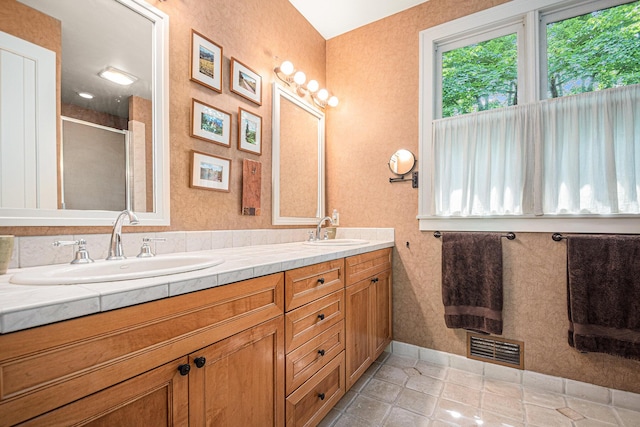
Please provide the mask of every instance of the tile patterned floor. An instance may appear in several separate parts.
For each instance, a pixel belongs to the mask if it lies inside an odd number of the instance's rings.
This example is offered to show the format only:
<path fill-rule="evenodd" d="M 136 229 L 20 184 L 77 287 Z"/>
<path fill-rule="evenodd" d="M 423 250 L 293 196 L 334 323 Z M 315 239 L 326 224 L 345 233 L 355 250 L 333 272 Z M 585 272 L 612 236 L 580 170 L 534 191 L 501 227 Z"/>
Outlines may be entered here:
<path fill-rule="evenodd" d="M 635 411 L 591 402 L 563 394 L 558 394 L 513 383 L 499 381 L 473 373 L 384 352 L 380 357 L 337 404 L 319 425 L 319 427 L 408 427 L 412 426 L 427 427 L 476 426 L 523 427 L 610 427 L 615 426 L 640 427 L 640 411 Z"/>

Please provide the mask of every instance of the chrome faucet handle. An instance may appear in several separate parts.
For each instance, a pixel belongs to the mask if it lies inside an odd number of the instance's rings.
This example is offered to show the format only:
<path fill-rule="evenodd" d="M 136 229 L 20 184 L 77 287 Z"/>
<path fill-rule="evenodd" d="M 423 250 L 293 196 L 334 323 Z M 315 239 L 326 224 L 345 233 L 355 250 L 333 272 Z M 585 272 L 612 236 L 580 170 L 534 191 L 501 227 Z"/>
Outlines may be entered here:
<path fill-rule="evenodd" d="M 95 261 L 90 258 L 88 251 L 86 248 L 86 240 L 82 239 L 72 241 L 56 241 L 52 244 L 57 247 L 66 246 L 76 245 L 79 247 L 75 253 L 74 258 L 70 263 L 73 264 L 83 264 L 92 263 Z"/>
<path fill-rule="evenodd" d="M 166 238 L 158 238 L 144 237 L 142 240 L 143 242 L 138 255 L 136 256 L 139 258 L 154 257 L 155 255 L 152 250 L 150 244 L 150 242 L 155 241 L 166 241 Z"/>

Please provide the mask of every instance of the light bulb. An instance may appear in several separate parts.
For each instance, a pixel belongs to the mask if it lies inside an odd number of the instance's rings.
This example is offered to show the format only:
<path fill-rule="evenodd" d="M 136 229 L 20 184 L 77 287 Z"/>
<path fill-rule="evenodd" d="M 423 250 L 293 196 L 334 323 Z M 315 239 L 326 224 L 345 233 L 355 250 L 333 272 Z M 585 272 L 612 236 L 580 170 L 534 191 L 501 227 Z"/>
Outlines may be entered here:
<path fill-rule="evenodd" d="M 292 74 L 294 72 L 294 68 L 293 64 L 289 61 L 285 61 L 279 66 L 280 70 L 283 74 L 288 76 Z"/>
<path fill-rule="evenodd" d="M 310 80 L 307 85 L 307 90 L 308 88 L 309 92 L 314 93 L 319 89 L 319 83 L 315 80 Z"/>
<path fill-rule="evenodd" d="M 328 100 L 327 102 L 329 106 L 334 107 L 335 107 L 338 105 L 339 101 L 337 97 L 335 96 L 331 96 Z"/>
<path fill-rule="evenodd" d="M 300 71 L 297 71 L 294 76 L 294 82 L 299 85 L 303 85 L 304 84 L 306 80 L 306 76 L 304 72 Z"/>
<path fill-rule="evenodd" d="M 322 101 L 326 101 L 329 95 L 328 91 L 325 89 L 320 89 L 317 94 L 318 99 L 319 99 Z"/>

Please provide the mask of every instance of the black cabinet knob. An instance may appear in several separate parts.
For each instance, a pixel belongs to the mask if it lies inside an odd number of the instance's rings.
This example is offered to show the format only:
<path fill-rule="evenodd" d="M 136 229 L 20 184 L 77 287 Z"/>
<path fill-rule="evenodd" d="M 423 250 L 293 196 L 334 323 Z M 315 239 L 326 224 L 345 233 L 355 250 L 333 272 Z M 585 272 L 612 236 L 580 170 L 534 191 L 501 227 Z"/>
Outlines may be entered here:
<path fill-rule="evenodd" d="M 320 314 L 317 316 L 319 320 L 323 320 L 325 319 L 325 315 L 324 314 Z"/>
<path fill-rule="evenodd" d="M 324 278 L 320 278 L 316 281 L 320 284 L 324 284 L 325 283 L 325 279 Z"/>
<path fill-rule="evenodd" d="M 198 357 L 194 359 L 195 364 L 197 368 L 201 368 L 205 365 L 206 361 L 206 358 L 204 357 Z"/>
<path fill-rule="evenodd" d="M 370 281 L 373 283 L 377 283 L 379 280 L 379 278 L 377 277 L 374 278 Z"/>
<path fill-rule="evenodd" d="M 324 356 L 325 354 L 325 350 L 323 349 L 319 350 L 318 349 L 318 354 L 320 354 L 320 356 Z"/>
<path fill-rule="evenodd" d="M 324 400 L 325 398 L 325 393 L 322 393 L 318 394 L 318 397 L 321 399 L 319 400 Z"/>
<path fill-rule="evenodd" d="M 188 364 L 183 364 L 178 366 L 178 370 L 182 376 L 187 376 L 190 370 L 190 365 Z"/>

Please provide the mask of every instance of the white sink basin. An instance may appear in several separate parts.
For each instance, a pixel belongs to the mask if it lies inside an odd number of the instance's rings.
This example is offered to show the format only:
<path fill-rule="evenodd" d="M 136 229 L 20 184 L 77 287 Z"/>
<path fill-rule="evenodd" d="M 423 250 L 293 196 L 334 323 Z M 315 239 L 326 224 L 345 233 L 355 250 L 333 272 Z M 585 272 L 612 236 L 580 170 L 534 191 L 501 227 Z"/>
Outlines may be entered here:
<path fill-rule="evenodd" d="M 99 261 L 89 264 L 65 265 L 39 268 L 15 274 L 9 279 L 12 284 L 34 285 L 65 285 L 117 281 L 153 277 L 180 273 L 202 269 L 221 264 L 225 260 L 199 255 L 162 255 L 150 258 L 131 258 L 123 260 Z"/>
<path fill-rule="evenodd" d="M 359 239 L 327 239 L 329 240 L 308 241 L 302 242 L 306 245 L 315 246 L 345 246 L 366 244 L 370 241 Z"/>

